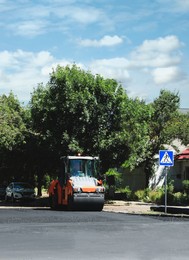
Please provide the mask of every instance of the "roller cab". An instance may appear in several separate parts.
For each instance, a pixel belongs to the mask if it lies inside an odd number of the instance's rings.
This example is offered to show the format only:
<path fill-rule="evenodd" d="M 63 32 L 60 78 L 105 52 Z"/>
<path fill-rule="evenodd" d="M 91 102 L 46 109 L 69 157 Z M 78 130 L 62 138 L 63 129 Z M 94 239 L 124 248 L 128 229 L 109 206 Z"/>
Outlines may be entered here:
<path fill-rule="evenodd" d="M 99 173 L 99 160 L 97 157 L 85 156 L 68 156 L 66 157 L 61 157 L 61 161 L 60 174 L 58 179 L 51 182 L 49 189 L 49 200 L 51 208 L 55 209 L 61 206 L 71 210 L 77 209 L 88 210 L 95 210 L 100 211 L 103 209 L 104 203 L 105 189 L 103 185 L 102 179 Z"/>

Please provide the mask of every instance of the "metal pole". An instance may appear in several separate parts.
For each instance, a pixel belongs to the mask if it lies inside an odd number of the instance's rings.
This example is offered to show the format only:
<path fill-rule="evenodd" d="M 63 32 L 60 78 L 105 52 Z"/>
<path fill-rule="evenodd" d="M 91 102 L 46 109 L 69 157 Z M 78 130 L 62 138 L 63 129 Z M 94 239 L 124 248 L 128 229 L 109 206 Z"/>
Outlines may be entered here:
<path fill-rule="evenodd" d="M 167 213 L 167 174 L 168 168 L 166 165 L 165 170 L 165 213 Z"/>

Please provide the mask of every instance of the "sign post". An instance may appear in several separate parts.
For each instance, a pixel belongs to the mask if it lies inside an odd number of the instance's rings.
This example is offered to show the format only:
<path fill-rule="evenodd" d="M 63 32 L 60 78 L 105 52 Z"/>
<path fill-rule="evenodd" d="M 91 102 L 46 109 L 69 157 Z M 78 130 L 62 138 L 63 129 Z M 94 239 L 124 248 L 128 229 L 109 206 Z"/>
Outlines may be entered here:
<path fill-rule="evenodd" d="M 165 190 L 165 213 L 167 213 L 167 176 L 168 172 L 168 168 L 166 165 L 165 170 L 165 188 L 164 186 Z"/>
<path fill-rule="evenodd" d="M 168 167 L 173 166 L 174 166 L 174 156 L 173 151 L 169 150 L 160 150 L 159 153 L 159 165 L 161 166 L 165 166 L 165 213 L 167 213 L 167 181 Z"/>

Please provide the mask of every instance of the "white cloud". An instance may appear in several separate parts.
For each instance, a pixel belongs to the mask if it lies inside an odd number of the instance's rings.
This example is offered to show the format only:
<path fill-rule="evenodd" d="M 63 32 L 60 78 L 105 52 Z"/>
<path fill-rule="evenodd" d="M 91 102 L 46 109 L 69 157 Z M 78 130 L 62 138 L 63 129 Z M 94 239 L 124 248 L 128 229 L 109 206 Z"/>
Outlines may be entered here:
<path fill-rule="evenodd" d="M 6 51 L 0 52 L 0 61 L 1 59 L 0 68 L 3 69 L 7 68 L 9 69 L 17 71 L 21 71 L 23 69 L 27 67 L 38 67 L 43 66 L 49 63 L 53 62 L 53 58 L 50 53 L 46 51 L 42 51 L 37 53 L 30 52 L 26 52 L 20 49 L 14 52 L 10 52 Z"/>
<path fill-rule="evenodd" d="M 173 51 L 181 47 L 182 45 L 182 44 L 179 40 L 175 35 L 169 35 L 171 36 L 161 37 L 154 40 L 145 40 L 142 45 L 137 48 L 136 52 L 140 54 L 140 53 L 147 52 L 157 52 L 168 53 Z"/>
<path fill-rule="evenodd" d="M 12 89 L 14 94 L 18 96 L 20 100 L 28 102 L 30 98 L 30 94 L 33 90 L 33 88 L 37 86 L 37 84 L 42 82 L 45 84 L 49 79 L 49 73 L 51 73 L 53 66 L 55 69 L 58 64 L 65 66 L 70 63 L 65 60 L 58 60 L 53 57 L 50 53 L 46 51 L 42 51 L 37 53 L 31 52 L 26 52 L 22 50 L 18 50 L 13 52 L 4 51 L 0 53 L 0 61 L 1 59 L 0 68 L 0 95 L 3 93 L 8 94 Z"/>
<path fill-rule="evenodd" d="M 121 44 L 123 41 L 124 40 L 120 37 L 116 35 L 112 36 L 106 35 L 104 37 L 99 40 L 94 40 L 88 39 L 80 40 L 79 44 L 80 43 L 83 46 L 88 47 L 86 46 L 96 47 L 109 46 L 113 46 L 119 44 Z"/>
<path fill-rule="evenodd" d="M 54 61 L 54 57 L 48 52 L 46 51 L 42 51 L 38 53 L 37 52 L 34 56 L 33 54 L 32 62 L 34 66 L 44 66 L 44 65 L 52 63 Z"/>
<path fill-rule="evenodd" d="M 71 65 L 74 63 L 65 59 L 57 59 L 51 55 L 51 53 L 47 51 L 33 52 L 27 52 L 22 50 L 18 50 L 14 52 L 10 52 L 6 51 L 0 52 L 0 61 L 1 59 L 0 68 L 0 94 L 8 94 L 12 90 L 14 94 L 18 97 L 20 101 L 27 103 L 30 99 L 30 95 L 40 82 L 46 84 L 50 78 L 50 73 L 56 69 L 57 65 L 64 66 Z M 85 69 L 83 64 L 78 63 L 77 66 L 83 69 Z"/>
<path fill-rule="evenodd" d="M 101 15 L 103 14 L 97 9 L 92 7 L 88 7 L 86 6 L 85 8 L 75 7 L 72 6 L 67 14 L 68 15 L 73 19 L 78 22 L 87 24 L 97 22 L 102 19 Z"/>
<path fill-rule="evenodd" d="M 149 52 L 145 52 L 147 53 L 140 53 L 142 54 L 132 56 L 130 63 L 131 68 L 135 68 L 140 67 L 140 68 L 149 67 L 153 67 L 151 68 L 158 67 L 165 67 L 179 64 L 181 60 L 181 57 L 176 55 L 171 56 L 171 55 L 163 53 Z"/>
<path fill-rule="evenodd" d="M 156 40 L 146 40 L 131 53 L 130 58 L 131 59 L 121 58 L 103 59 L 94 61 L 90 64 L 90 68 L 93 73 L 97 73 L 102 75 L 106 77 L 114 78 L 122 82 L 128 82 L 128 80 L 135 80 L 131 77 L 140 77 L 142 81 L 146 75 L 148 78 L 151 74 L 151 81 L 158 85 L 174 81 L 180 79 L 183 75 L 177 66 L 181 63 L 181 55 L 179 51 L 180 47 L 182 47 L 182 43 L 178 39 L 176 36 L 167 36 L 167 37 L 155 39 Z M 138 68 L 141 69 L 139 74 Z"/>
<path fill-rule="evenodd" d="M 16 61 L 13 55 L 9 52 L 5 50 L 5 51 L 0 52 L 0 62 L 1 60 L 0 64 L 0 68 L 7 68 L 15 65 Z"/>
<path fill-rule="evenodd" d="M 175 4 L 177 9 L 178 11 L 178 9 L 182 11 L 187 12 L 189 11 L 189 0 L 175 0 Z"/>
<path fill-rule="evenodd" d="M 165 6 L 165 11 L 167 12 L 184 13 L 188 12 L 189 10 L 189 0 L 158 0 L 159 3 L 163 6 Z"/>
<path fill-rule="evenodd" d="M 90 69 L 92 73 L 97 74 L 99 74 L 105 77 L 106 78 L 112 78 L 122 82 L 124 82 L 130 79 L 130 76 L 127 68 L 129 67 L 129 62 L 127 59 L 123 58 L 115 58 L 111 59 L 105 59 L 93 61 L 90 65 Z"/>
<path fill-rule="evenodd" d="M 46 32 L 47 27 L 47 23 L 44 21 L 39 21 L 34 20 L 30 21 L 31 20 L 25 20 L 27 21 L 18 22 L 14 24 L 9 25 L 8 27 L 12 30 L 15 35 L 19 35 L 23 36 L 32 37 L 39 35 L 40 35 Z"/>
<path fill-rule="evenodd" d="M 146 40 L 132 52 L 130 56 L 131 60 L 131 66 L 134 67 L 166 67 L 176 65 L 180 63 L 181 61 L 181 56 L 180 49 L 183 45 L 176 36 L 172 35 L 173 36 L 167 36 L 163 38 L 158 38 L 154 40 Z"/>
<path fill-rule="evenodd" d="M 62 27 L 68 28 L 71 30 L 78 25 L 87 26 L 94 23 L 98 24 L 101 26 L 105 26 L 110 19 L 106 15 L 103 10 L 87 3 L 79 3 L 76 1 L 40 1 L 40 3 L 31 3 L 31 1 L 23 1 L 7 2 L 0 3 L 1 22 L 1 26 L 9 31 L 13 32 L 13 34 L 28 37 L 32 37 L 40 35 L 50 31 L 62 31 Z"/>
<path fill-rule="evenodd" d="M 180 81 L 183 81 L 184 76 L 179 67 L 181 60 L 179 49 L 182 45 L 176 37 L 171 37 L 172 41 L 173 41 L 172 46 L 166 46 L 167 44 L 171 44 L 169 37 L 155 39 L 157 40 L 146 41 L 127 57 L 118 57 L 107 59 L 100 59 L 89 62 L 87 67 L 93 74 L 99 74 L 107 78 L 112 78 L 126 86 L 130 93 L 134 93 L 133 87 L 140 93 L 142 92 L 141 87 L 145 89 L 148 84 L 150 91 L 156 87 L 155 84 L 158 85 L 173 83 Z M 22 50 L 18 50 L 14 52 L 4 51 L 0 52 L 0 95 L 3 93 L 9 93 L 11 89 L 22 100 L 28 101 L 30 98 L 30 94 L 39 82 L 46 84 L 49 79 L 49 75 L 52 71 L 52 68 L 56 68 L 59 63 L 62 67 L 74 63 L 69 60 L 55 58 L 49 51 L 31 52 L 27 52 Z M 76 64 L 83 69 L 86 69 L 83 63 Z"/>
<path fill-rule="evenodd" d="M 163 38 L 163 37 L 152 40 L 146 40 L 131 53 L 130 58 L 130 63 L 129 69 L 136 75 L 141 78 L 141 83 L 147 86 L 152 85 L 155 92 L 156 87 L 163 85 L 170 86 L 169 84 L 175 85 L 182 81 L 185 77 L 184 73 L 181 71 L 180 67 L 182 60 L 182 54 L 180 50 L 183 45 L 176 36 L 172 35 L 171 36 L 167 36 Z"/>
<path fill-rule="evenodd" d="M 153 78 L 155 83 L 158 84 L 164 84 L 177 81 L 178 80 L 182 77 L 182 74 L 179 68 L 172 66 L 174 67 L 160 68 L 156 68 L 152 73 Z"/>

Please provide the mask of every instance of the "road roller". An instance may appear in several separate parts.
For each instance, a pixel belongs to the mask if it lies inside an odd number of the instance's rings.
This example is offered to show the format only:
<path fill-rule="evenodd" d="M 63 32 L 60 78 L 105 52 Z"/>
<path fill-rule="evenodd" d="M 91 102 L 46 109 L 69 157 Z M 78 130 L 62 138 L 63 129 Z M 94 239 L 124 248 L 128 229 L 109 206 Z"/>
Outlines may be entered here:
<path fill-rule="evenodd" d="M 75 156 L 64 156 L 60 158 L 60 168 L 59 175 L 57 179 L 51 181 L 48 191 L 49 197 L 49 204 L 52 209 L 56 209 L 63 208 L 69 210 L 83 210 L 102 211 L 104 205 L 105 197 L 105 188 L 103 184 L 103 179 L 99 172 L 99 157 L 87 156 L 77 155 Z"/>

